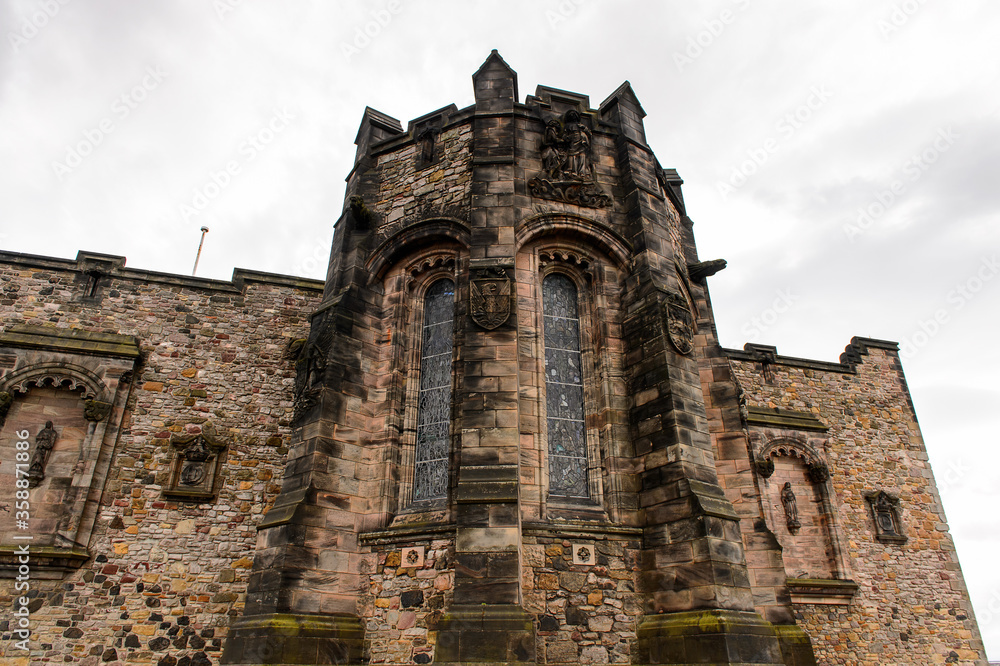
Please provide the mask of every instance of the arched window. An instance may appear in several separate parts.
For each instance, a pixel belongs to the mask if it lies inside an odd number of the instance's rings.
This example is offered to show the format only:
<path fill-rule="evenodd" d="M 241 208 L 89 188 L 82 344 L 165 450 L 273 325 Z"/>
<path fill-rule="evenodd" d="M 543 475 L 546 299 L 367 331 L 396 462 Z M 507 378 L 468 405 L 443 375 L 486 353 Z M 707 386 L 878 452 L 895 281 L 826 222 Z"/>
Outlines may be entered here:
<path fill-rule="evenodd" d="M 568 276 L 560 273 L 551 273 L 544 278 L 542 288 L 545 368 L 546 416 L 549 469 L 549 494 L 553 496 L 590 499 L 587 469 L 587 454 L 584 415 L 584 394 L 578 297 L 576 286 Z"/>
<path fill-rule="evenodd" d="M 447 498 L 448 484 L 452 389 L 452 362 L 454 342 L 454 281 L 443 279 L 433 283 L 425 294 L 420 357 L 420 384 L 418 401 L 415 456 L 412 501 L 416 503 Z"/>

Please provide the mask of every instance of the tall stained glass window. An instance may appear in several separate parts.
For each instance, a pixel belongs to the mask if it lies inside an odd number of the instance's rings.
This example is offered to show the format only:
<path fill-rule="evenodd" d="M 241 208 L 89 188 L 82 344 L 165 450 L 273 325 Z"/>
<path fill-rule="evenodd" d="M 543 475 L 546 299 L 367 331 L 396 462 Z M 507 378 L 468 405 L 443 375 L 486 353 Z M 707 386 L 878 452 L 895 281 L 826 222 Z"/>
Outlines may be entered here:
<path fill-rule="evenodd" d="M 442 499 L 448 497 L 449 437 L 451 417 L 454 297 L 455 287 L 451 280 L 443 279 L 432 284 L 425 295 L 420 365 L 420 384 L 418 405 L 413 495 L 414 502 Z"/>
<path fill-rule="evenodd" d="M 544 277 L 542 286 L 546 392 L 546 409 L 549 463 L 549 491 L 550 495 L 577 498 L 588 498 L 587 461 L 584 419 L 584 402 L 580 328 L 577 290 L 572 280 L 558 272 Z"/>

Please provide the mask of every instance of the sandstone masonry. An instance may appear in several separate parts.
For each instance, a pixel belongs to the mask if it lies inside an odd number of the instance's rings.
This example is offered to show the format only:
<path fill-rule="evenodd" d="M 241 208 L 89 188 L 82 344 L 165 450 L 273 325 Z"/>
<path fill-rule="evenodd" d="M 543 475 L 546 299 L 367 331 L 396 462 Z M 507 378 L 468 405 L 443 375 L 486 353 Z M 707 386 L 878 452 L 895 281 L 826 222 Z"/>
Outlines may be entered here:
<path fill-rule="evenodd" d="M 374 109 L 365 110 L 325 283 L 238 269 L 229 283 L 125 268 L 125 258 L 81 252 L 75 261 L 0 252 L 0 607 L 0 655 L 11 664 L 505 664 L 984 664 L 982 644 L 893 342 L 854 338 L 838 363 L 789 358 L 762 344 L 724 350 L 718 342 L 706 281 L 726 263 L 699 259 L 677 172 L 662 167 L 645 141 L 642 106 L 627 81 L 594 109 L 586 95 L 540 86 L 520 103 L 515 72 L 494 51 L 472 77 L 476 103 L 462 110 L 451 104 L 404 124 Z M 21 574 L 26 544 L 30 581 Z"/>

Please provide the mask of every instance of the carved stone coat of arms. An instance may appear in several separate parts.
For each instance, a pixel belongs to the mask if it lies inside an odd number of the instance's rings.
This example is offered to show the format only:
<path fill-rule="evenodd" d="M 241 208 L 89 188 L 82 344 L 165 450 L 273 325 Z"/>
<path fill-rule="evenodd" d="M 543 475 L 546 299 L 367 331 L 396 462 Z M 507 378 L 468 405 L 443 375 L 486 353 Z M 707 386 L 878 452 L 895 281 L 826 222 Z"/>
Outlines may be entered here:
<path fill-rule="evenodd" d="M 490 330 L 495 329 L 507 321 L 510 313 L 510 297 L 511 281 L 501 269 L 495 269 L 491 271 L 484 271 L 480 277 L 471 280 L 470 291 L 470 313 L 474 322 L 485 329 Z"/>
<path fill-rule="evenodd" d="M 666 329 L 671 342 L 680 353 L 687 354 L 693 351 L 695 330 L 695 325 L 691 304 L 685 295 L 676 291 L 669 291 L 664 304 Z"/>

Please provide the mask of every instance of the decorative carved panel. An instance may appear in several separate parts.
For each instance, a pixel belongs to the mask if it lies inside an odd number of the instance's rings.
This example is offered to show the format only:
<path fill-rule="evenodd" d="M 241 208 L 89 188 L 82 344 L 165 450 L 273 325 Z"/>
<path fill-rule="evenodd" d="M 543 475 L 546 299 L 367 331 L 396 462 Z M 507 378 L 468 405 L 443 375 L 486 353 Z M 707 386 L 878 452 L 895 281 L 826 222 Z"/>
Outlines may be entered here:
<path fill-rule="evenodd" d="M 170 443 L 175 452 L 167 485 L 163 490 L 163 495 L 171 499 L 200 502 L 213 500 L 215 495 L 215 487 L 222 460 L 222 454 L 229 444 L 219 436 L 210 422 L 203 424 L 200 434 L 172 435 Z"/>
<path fill-rule="evenodd" d="M 904 533 L 900 514 L 898 497 L 881 490 L 864 494 L 873 519 L 876 540 L 886 543 L 904 544 L 908 539 Z"/>
<path fill-rule="evenodd" d="M 529 191 L 534 196 L 592 208 L 603 208 L 611 205 L 611 198 L 602 192 L 596 181 L 592 160 L 592 134 L 589 128 L 583 123 L 579 112 L 572 108 L 560 118 L 552 118 L 546 124 L 541 144 L 541 157 L 543 171 L 528 182 Z"/>

